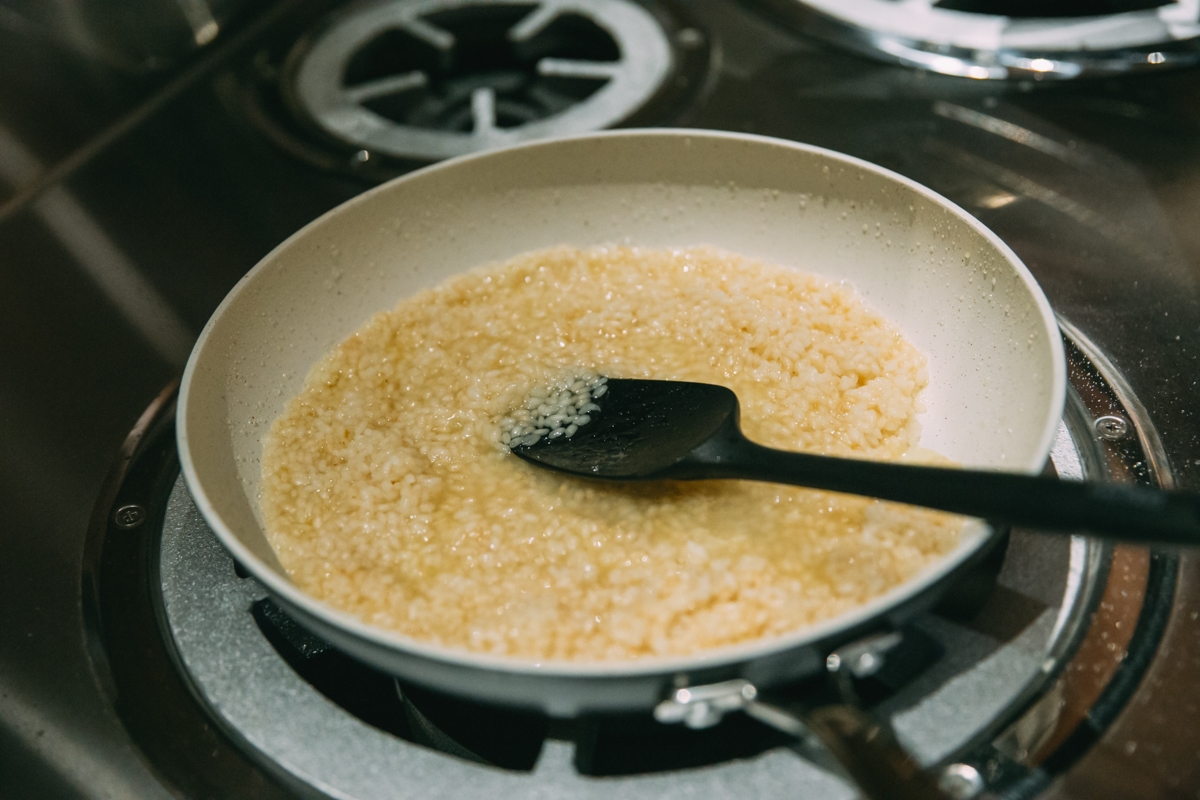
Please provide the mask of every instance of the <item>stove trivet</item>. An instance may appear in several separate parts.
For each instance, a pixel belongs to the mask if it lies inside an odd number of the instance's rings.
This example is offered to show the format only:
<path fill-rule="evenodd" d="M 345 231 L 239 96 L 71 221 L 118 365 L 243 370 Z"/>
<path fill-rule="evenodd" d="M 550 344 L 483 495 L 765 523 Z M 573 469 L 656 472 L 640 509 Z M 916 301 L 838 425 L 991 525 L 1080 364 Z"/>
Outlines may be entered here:
<path fill-rule="evenodd" d="M 401 711 L 371 714 L 370 705 L 322 684 L 302 662 L 282 654 L 313 643 L 303 630 L 293 631 L 290 644 L 280 645 L 288 623 L 265 619 L 278 612 L 256 581 L 242 576 L 200 518 L 180 480 L 167 501 L 159 560 L 164 616 L 181 665 L 199 699 L 230 736 L 291 785 L 326 795 L 353 798 L 390 797 L 400 784 L 418 794 L 461 798 L 502 794 L 555 797 L 799 796 L 852 797 L 853 789 L 784 746 L 768 742 L 760 752 L 730 754 L 718 746 L 711 764 L 638 763 L 638 774 L 594 767 L 595 724 L 532 719 L 533 737 L 545 736 L 541 746 L 498 767 L 478 764 L 471 749 L 438 740 L 437 724 L 424 739 L 412 735 L 430 708 L 428 697 Z M 890 719 L 901 741 L 925 765 L 943 765 L 962 786 L 999 790 L 1028 775 L 1029 758 L 1059 733 L 1062 680 L 1055 681 L 1087 631 L 1090 613 L 1105 582 L 1108 549 L 1087 539 L 1044 537 L 1015 531 L 984 612 L 965 622 L 940 613 L 921 616 L 915 624 L 945 654 L 875 706 L 876 712 Z M 1054 467 L 1065 477 L 1108 477 L 1121 480 L 1154 480 L 1153 434 L 1135 402 L 1103 379 L 1110 368 L 1065 321 L 1073 390 L 1053 454 Z M 395 690 L 378 674 L 360 682 L 376 681 L 376 698 Z M 413 743 L 414 738 L 457 753 L 451 756 Z M 505 736 L 504 713 L 495 735 Z"/>
<path fill-rule="evenodd" d="M 645 8 L 629 0 L 393 0 L 356 5 L 338 14 L 310 39 L 299 42 L 285 71 L 293 105 L 325 134 L 360 148 L 355 157 L 365 161 L 375 154 L 412 159 L 434 160 L 545 137 L 599 130 L 627 119 L 660 90 L 672 71 L 672 49 L 662 25 Z"/>
<path fill-rule="evenodd" d="M 809 34 L 866 55 L 950 75 L 980 79 L 1043 78 L 1063 79 L 1107 75 L 1194 64 L 1200 61 L 1200 2 L 1193 0 L 1138 1 L 1094 3 L 1056 3 L 1013 0 L 763 0 L 768 7 Z M 1051 17 L 1046 8 L 1057 10 Z"/>

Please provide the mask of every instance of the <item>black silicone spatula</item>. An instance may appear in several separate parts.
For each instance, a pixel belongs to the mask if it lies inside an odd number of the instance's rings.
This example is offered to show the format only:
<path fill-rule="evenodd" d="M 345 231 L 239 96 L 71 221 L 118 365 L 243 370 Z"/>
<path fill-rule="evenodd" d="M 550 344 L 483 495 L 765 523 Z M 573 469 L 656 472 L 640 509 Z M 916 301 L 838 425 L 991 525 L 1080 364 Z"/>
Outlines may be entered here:
<path fill-rule="evenodd" d="M 739 405 L 735 393 L 722 386 L 686 382 L 612 379 L 589 423 L 572 436 L 512 448 L 515 455 L 539 466 L 583 477 L 616 481 L 738 479 L 788 484 L 890 500 L 1047 531 L 1092 534 L 1131 541 L 1189 545 L 1200 544 L 1200 496 L 1117 484 L 1067 481 L 1000 472 L 911 465 L 840 458 L 772 449 L 748 441 L 739 429 Z"/>

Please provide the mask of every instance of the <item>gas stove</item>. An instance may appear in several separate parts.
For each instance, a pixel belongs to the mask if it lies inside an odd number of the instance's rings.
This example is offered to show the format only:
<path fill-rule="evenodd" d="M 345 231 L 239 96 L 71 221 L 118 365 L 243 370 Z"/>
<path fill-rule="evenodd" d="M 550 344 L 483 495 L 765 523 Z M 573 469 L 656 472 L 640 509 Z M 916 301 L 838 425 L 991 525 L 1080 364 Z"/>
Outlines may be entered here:
<path fill-rule="evenodd" d="M 192 340 L 225 293 L 267 251 L 316 215 L 381 181 L 441 158 L 535 138 L 616 126 L 679 126 L 753 132 L 821 145 L 889 167 L 951 198 L 996 231 L 1031 268 L 1059 315 L 1073 387 L 1050 467 L 1061 475 L 1200 490 L 1200 423 L 1193 408 L 1200 365 L 1200 238 L 1192 221 L 1200 202 L 1200 75 L 1195 70 L 1198 8 L 1187 3 L 1107 3 L 1084 17 L 1067 8 L 1049 16 L 1021 2 L 826 2 L 417 0 L 359 5 L 295 0 L 264 5 L 179 2 L 172 38 L 98 26 L 88 4 L 0 4 L 0 250 L 3 260 L 0 327 L 0 493 L 7 513 L 0 531 L 0 795 L 72 797 L 592 797 L 855 796 L 838 770 L 789 738 L 739 713 L 697 732 L 630 715 L 564 720 L 442 696 L 361 665 L 297 627 L 216 545 L 179 480 L 172 435 L 174 383 Z M 1196 797 L 1200 786 L 1200 562 L 1195 555 L 1014 531 L 936 607 L 894 637 L 868 638 L 837 654 L 883 666 L 861 670 L 850 690 L 955 797 Z"/>

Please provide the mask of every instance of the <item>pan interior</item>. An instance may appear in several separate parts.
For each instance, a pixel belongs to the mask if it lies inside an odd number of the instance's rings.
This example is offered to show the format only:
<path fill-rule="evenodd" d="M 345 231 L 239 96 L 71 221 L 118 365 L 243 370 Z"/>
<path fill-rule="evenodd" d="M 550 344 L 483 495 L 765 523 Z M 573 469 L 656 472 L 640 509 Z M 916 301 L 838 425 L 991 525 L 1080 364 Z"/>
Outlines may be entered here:
<path fill-rule="evenodd" d="M 269 255 L 231 292 L 204 330 L 188 364 L 181 392 L 178 439 L 185 478 L 201 512 L 227 547 L 273 589 L 323 609 L 290 586 L 263 533 L 258 508 L 262 438 L 290 398 L 299 393 L 309 368 L 372 315 L 451 275 L 547 246 L 625 244 L 662 248 L 706 244 L 850 283 L 873 307 L 897 324 L 930 361 L 922 444 L 968 466 L 1032 472 L 1044 465 L 1062 407 L 1065 381 L 1061 346 L 1050 308 L 1025 268 L 996 237 L 948 201 L 892 173 L 825 150 L 757 137 L 687 131 L 627 131 L 546 142 L 445 162 L 372 190 L 308 225 Z M 976 535 L 929 575 L 897 589 L 901 596 L 914 593 L 970 554 L 982 538 Z"/>

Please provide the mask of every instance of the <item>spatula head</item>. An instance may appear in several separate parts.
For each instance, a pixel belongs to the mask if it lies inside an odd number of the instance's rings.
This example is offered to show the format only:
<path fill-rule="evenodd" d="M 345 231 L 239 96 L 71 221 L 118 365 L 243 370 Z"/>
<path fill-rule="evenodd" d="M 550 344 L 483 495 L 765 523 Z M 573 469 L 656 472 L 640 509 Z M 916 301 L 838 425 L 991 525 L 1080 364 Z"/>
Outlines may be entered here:
<path fill-rule="evenodd" d="M 601 409 L 591 413 L 592 419 L 571 438 L 543 439 L 532 445 L 514 447 L 512 453 L 527 461 L 551 469 L 580 476 L 614 480 L 652 480 L 672 477 L 672 468 L 726 425 L 738 423 L 738 400 L 730 389 L 718 385 L 672 381 L 609 379 L 606 393 L 595 402 Z"/>

